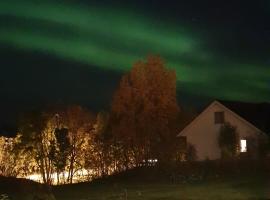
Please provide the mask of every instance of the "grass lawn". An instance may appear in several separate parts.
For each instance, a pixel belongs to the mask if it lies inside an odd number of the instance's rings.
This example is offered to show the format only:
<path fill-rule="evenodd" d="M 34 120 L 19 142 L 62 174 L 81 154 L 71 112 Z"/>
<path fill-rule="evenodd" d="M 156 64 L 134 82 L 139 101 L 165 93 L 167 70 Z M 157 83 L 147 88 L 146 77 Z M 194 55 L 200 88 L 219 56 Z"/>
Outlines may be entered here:
<path fill-rule="evenodd" d="M 53 188 L 53 191 L 57 200 L 132 200 L 165 200 L 198 199 L 211 199 L 215 200 L 220 199 L 267 199 L 269 194 L 270 188 L 268 188 L 268 183 L 267 176 L 260 174 L 254 174 L 247 174 L 246 176 L 226 178 L 221 178 L 214 180 L 206 180 L 199 182 L 174 184 L 167 182 L 149 182 L 145 183 L 137 181 L 136 182 L 128 181 L 106 181 L 91 183 L 82 183 L 73 185 L 57 186 Z"/>

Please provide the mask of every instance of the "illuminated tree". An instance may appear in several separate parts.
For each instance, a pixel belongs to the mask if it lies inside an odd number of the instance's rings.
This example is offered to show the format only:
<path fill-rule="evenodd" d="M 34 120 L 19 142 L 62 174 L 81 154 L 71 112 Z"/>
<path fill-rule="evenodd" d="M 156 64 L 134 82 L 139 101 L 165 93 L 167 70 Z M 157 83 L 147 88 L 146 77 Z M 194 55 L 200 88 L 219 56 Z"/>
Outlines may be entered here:
<path fill-rule="evenodd" d="M 18 172 L 15 167 L 16 163 L 16 158 L 12 151 L 13 151 L 14 141 L 14 139 L 12 138 L 0 137 L 0 175 L 5 176 L 15 176 L 19 173 Z"/>
<path fill-rule="evenodd" d="M 37 172 L 41 174 L 43 182 L 47 184 L 52 184 L 53 178 L 53 174 L 57 173 L 57 182 L 60 183 L 60 174 L 62 183 L 66 182 L 71 183 L 73 182 L 74 174 L 80 170 L 83 170 L 85 166 L 85 161 L 86 153 L 93 143 L 91 138 L 92 136 L 93 126 L 95 122 L 95 117 L 86 110 L 79 106 L 70 106 L 65 109 L 51 110 L 46 112 L 30 114 L 22 119 L 16 144 L 16 149 L 18 149 L 18 154 L 21 158 L 26 157 L 34 160 L 35 166 L 37 166 Z"/>
<path fill-rule="evenodd" d="M 98 113 L 91 139 L 88 146 L 87 154 L 85 160 L 85 164 L 86 169 L 90 169 L 92 172 L 90 178 L 94 178 L 99 177 L 106 176 L 115 172 L 120 171 L 123 169 L 124 162 L 122 158 L 123 158 L 123 149 L 121 145 L 115 139 L 111 133 L 110 115 L 105 112 Z"/>
<path fill-rule="evenodd" d="M 68 176 L 67 181 L 72 184 L 73 180 L 73 177 L 77 170 L 83 170 L 85 163 L 86 151 L 90 149 L 88 148 L 90 144 L 93 130 L 93 127 L 95 123 L 95 117 L 91 113 L 79 106 L 70 106 L 60 115 L 60 119 L 62 124 L 68 131 L 69 146 L 68 153 L 69 151 L 68 158 L 68 166 L 67 164 Z"/>
<path fill-rule="evenodd" d="M 34 160 L 39 172 L 42 176 L 43 182 L 47 184 L 52 184 L 52 174 L 54 171 L 53 159 L 54 155 L 52 155 L 53 151 L 55 147 L 56 143 L 54 132 L 57 126 L 55 118 L 53 114 L 48 112 L 47 113 L 43 112 L 44 113 L 33 113 L 27 117 L 25 116 L 21 122 L 19 129 L 19 138 L 16 144 L 16 149 L 18 149 L 21 156 L 27 156 L 27 157 L 31 156 Z"/>
<path fill-rule="evenodd" d="M 174 71 L 166 69 L 164 63 L 160 57 L 154 56 L 149 56 L 145 62 L 139 62 L 135 63 L 130 72 L 122 77 L 119 87 L 114 96 L 111 109 L 112 113 L 112 133 L 125 147 L 124 158 L 126 161 L 126 167 L 128 167 L 128 163 L 133 163 L 138 164 L 144 160 L 148 160 L 148 158 L 157 158 L 160 160 L 170 159 L 173 154 L 175 137 L 177 132 L 176 123 L 180 110 L 177 104 L 176 95 L 176 75 Z"/>
<path fill-rule="evenodd" d="M 110 166 L 112 162 L 113 158 L 111 152 L 111 136 L 108 131 L 109 119 L 109 114 L 105 112 L 100 112 L 97 116 L 96 123 L 95 123 L 91 140 L 89 143 L 89 150 L 87 151 L 88 155 L 86 157 L 86 162 L 87 168 L 89 168 L 95 171 L 95 176 L 101 176 L 108 175 L 109 173 Z"/>

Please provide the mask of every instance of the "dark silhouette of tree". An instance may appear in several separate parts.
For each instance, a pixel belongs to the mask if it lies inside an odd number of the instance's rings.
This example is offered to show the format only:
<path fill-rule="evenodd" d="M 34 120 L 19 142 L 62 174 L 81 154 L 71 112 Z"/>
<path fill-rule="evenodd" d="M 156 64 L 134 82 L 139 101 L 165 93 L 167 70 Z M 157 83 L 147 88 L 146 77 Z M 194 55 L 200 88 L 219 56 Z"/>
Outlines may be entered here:
<path fill-rule="evenodd" d="M 221 154 L 222 158 L 231 158 L 235 156 L 237 152 L 239 137 L 237 132 L 237 128 L 229 123 L 225 123 L 225 124 L 221 126 L 220 130 L 219 141 L 219 145 L 221 149 Z"/>
<path fill-rule="evenodd" d="M 122 77 L 119 87 L 114 96 L 111 109 L 112 117 L 112 133 L 123 146 L 124 150 L 124 154 L 125 166 L 128 167 L 130 163 L 139 164 L 144 160 L 155 158 L 159 158 L 159 161 L 170 159 L 172 158 L 175 147 L 174 143 L 177 132 L 177 121 L 180 110 L 176 98 L 176 75 L 175 71 L 166 68 L 162 59 L 157 56 L 150 56 L 144 61 L 140 61 L 134 64 L 130 72 Z"/>
<path fill-rule="evenodd" d="M 70 151 L 71 145 L 68 136 L 68 129 L 64 128 L 56 128 L 55 132 L 56 144 L 52 150 L 53 163 L 55 167 L 57 174 L 57 184 L 61 183 L 60 182 L 60 178 L 61 172 L 63 176 L 62 181 L 63 183 L 65 180 L 64 174 L 65 172 L 65 167 L 66 169 L 69 153 L 69 149 Z"/>

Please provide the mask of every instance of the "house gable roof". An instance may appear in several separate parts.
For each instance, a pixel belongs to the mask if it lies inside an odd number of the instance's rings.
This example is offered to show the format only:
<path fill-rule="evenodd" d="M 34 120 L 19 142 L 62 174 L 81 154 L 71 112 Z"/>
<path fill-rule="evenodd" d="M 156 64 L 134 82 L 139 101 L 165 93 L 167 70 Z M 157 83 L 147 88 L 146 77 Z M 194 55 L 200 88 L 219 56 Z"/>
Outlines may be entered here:
<path fill-rule="evenodd" d="M 262 132 L 270 134 L 270 103 L 249 103 L 230 101 L 219 101 L 220 103 L 234 112 L 238 115 L 245 119 L 245 120 L 249 122 L 262 131 Z"/>
<path fill-rule="evenodd" d="M 193 120 L 182 130 L 181 131 L 177 136 L 178 137 L 180 136 L 189 129 L 191 128 L 194 123 L 196 123 L 196 121 L 198 121 L 204 114 L 205 113 L 218 101 L 215 101 L 213 102 L 209 105 Z"/>
<path fill-rule="evenodd" d="M 265 118 L 266 118 L 265 121 L 263 119 L 262 122 L 266 122 L 266 124 L 262 123 L 265 126 L 261 126 L 257 127 L 255 123 L 254 125 L 250 119 L 250 118 L 245 119 L 243 115 L 239 115 L 238 112 L 243 109 L 236 109 L 239 108 L 240 107 L 236 105 L 239 104 L 240 106 L 241 102 L 237 102 L 237 104 L 234 104 L 233 102 L 226 101 L 215 101 L 205 108 L 202 113 L 201 113 L 188 125 L 178 134 L 178 137 L 184 134 L 187 130 L 191 128 L 193 124 L 201 118 L 212 106 L 216 104 L 220 106 L 235 116 L 240 120 L 247 124 L 250 127 L 255 130 L 259 133 L 264 133 L 262 134 L 269 133 L 266 128 L 265 130 L 264 127 L 267 127 L 267 124 L 269 127 L 270 120 L 269 116 L 268 118 L 266 117 L 270 115 L 270 110 L 266 109 L 263 113 L 264 113 L 260 118 L 256 118 L 256 116 L 253 117 L 258 120 L 259 123 L 261 121 L 258 119 Z M 249 111 L 250 108 L 246 105 L 245 108 L 246 108 L 245 113 L 251 113 L 253 112 Z M 268 105 L 267 104 L 269 103 L 262 103 L 264 104 L 263 108 L 266 105 L 269 106 L 270 108 L 270 104 Z M 250 116 L 253 114 L 250 114 L 246 116 Z M 253 106 L 251 109 L 252 110 L 254 110 Z M 228 107 L 225 105 L 229 105 Z M 247 103 L 243 103 L 246 104 L 249 104 Z"/>

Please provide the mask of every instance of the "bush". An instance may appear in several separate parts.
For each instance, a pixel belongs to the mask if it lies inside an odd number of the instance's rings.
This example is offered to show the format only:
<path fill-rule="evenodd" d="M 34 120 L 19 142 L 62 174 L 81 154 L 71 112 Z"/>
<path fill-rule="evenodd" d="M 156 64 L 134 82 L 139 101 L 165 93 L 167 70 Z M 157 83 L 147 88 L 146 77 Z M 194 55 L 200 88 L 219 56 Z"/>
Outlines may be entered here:
<path fill-rule="evenodd" d="M 237 131 L 237 128 L 228 123 L 226 123 L 222 126 L 221 126 L 219 138 L 219 145 L 221 149 L 221 157 L 224 158 L 231 158 L 235 156 L 237 152 L 237 149 L 239 138 Z"/>

